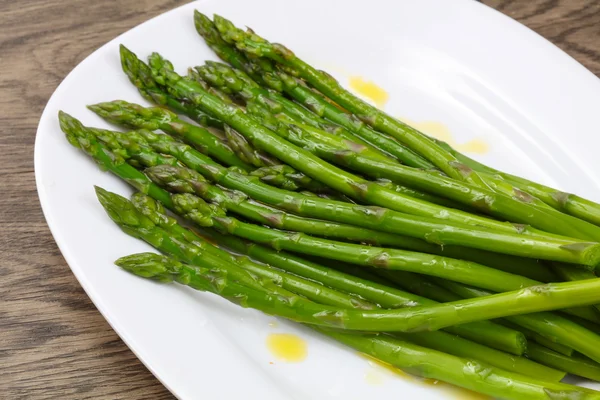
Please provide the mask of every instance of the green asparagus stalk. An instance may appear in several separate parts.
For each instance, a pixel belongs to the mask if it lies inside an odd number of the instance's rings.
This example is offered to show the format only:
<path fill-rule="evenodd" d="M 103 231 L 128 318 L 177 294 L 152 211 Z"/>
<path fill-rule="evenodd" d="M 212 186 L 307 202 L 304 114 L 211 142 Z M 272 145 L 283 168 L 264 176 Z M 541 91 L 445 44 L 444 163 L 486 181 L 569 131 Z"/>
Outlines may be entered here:
<path fill-rule="evenodd" d="M 308 187 L 314 184 L 320 185 L 320 183 L 284 164 L 283 164 L 259 168 L 251 172 L 250 175 L 259 177 L 264 183 L 287 190 L 295 191 L 303 187 Z"/>
<path fill-rule="evenodd" d="M 158 86 L 152 76 L 150 69 L 146 65 L 137 63 L 127 64 L 128 60 L 122 58 L 122 66 L 131 81 L 145 99 L 160 106 L 166 107 L 177 113 L 183 114 L 202 125 L 222 129 L 223 125 L 220 121 L 207 115 L 192 104 L 182 99 L 178 99 L 167 92 L 167 90 Z"/>
<path fill-rule="evenodd" d="M 459 337 L 440 331 L 435 332 L 423 332 L 415 334 L 396 333 L 392 336 L 424 347 L 460 357 L 475 359 L 489 364 L 495 367 L 533 377 L 550 381 L 560 381 L 566 374 L 561 367 L 558 360 L 567 359 L 569 372 L 573 371 L 597 374 L 600 368 L 597 364 L 591 361 L 583 362 L 553 352 L 534 343 L 534 350 L 528 353 L 529 357 L 533 360 L 539 358 L 547 362 L 546 366 L 539 368 L 541 364 L 536 363 L 532 366 L 523 363 L 523 358 L 506 354 L 474 343 Z"/>
<path fill-rule="evenodd" d="M 354 142 L 347 139 L 339 138 L 335 135 L 304 125 L 298 124 L 293 120 L 285 116 L 280 115 L 283 121 L 278 120 L 271 112 L 264 107 L 251 100 L 247 102 L 247 110 L 249 114 L 255 117 L 266 127 L 277 133 L 286 140 L 314 154 L 335 164 L 347 166 L 346 159 L 356 153 L 368 155 L 367 160 L 379 160 L 385 165 L 402 166 L 395 161 L 373 153 L 366 147 L 359 142 Z M 389 181 L 384 183 L 380 178 L 375 183 L 395 192 L 417 199 L 446 207 L 470 212 L 472 209 L 458 202 L 453 201 L 441 196 L 437 196 Z M 312 129 L 313 136 L 320 132 L 325 133 L 317 139 L 328 142 L 323 146 L 315 145 L 315 142 L 301 133 L 297 137 L 295 129 L 302 129 Z M 370 168 L 366 168 L 363 172 L 369 172 Z"/>
<path fill-rule="evenodd" d="M 504 320 L 497 320 L 496 322 L 513 329 L 521 331 L 528 339 L 528 349 L 533 340 L 543 347 L 548 348 L 551 353 L 545 353 L 540 350 L 531 352 L 529 357 L 546 365 L 556 367 L 557 354 L 569 357 L 573 354 L 573 349 L 561 343 L 573 343 L 570 326 L 572 326 L 570 320 L 563 324 L 564 318 L 547 313 L 535 314 L 509 317 Z M 393 282 L 413 293 L 423 296 L 432 298 L 442 302 L 451 302 L 464 298 L 443 287 L 424 279 L 416 274 L 404 272 L 379 271 L 379 274 L 388 278 Z M 466 296 L 476 293 L 474 288 L 454 284 L 450 287 Z M 584 326 L 590 322 L 573 317 L 568 318 L 579 320 L 578 324 Z M 489 292 L 477 291 L 479 296 L 489 295 Z M 575 370 L 572 362 L 570 366 L 570 371 Z M 557 326 L 562 326 L 562 329 L 557 329 Z M 589 336 L 589 331 L 583 333 Z M 575 331 L 582 328 L 578 327 Z"/>
<path fill-rule="evenodd" d="M 526 315 L 519 315 L 511 316 L 508 320 L 542 335 L 548 339 L 569 347 L 583 354 L 597 362 L 600 362 L 600 336 L 576 323 L 568 319 L 552 313 L 545 312 Z M 434 278 L 435 283 L 453 292 L 461 298 L 481 298 L 492 294 L 485 290 L 475 288 L 462 284 Z M 595 280 L 587 280 L 582 282 L 590 282 Z"/>
<path fill-rule="evenodd" d="M 496 322 L 504 326 L 518 331 L 522 333 L 527 338 L 528 344 L 530 341 L 534 341 L 543 346 L 558 353 L 569 357 L 573 355 L 574 351 L 572 348 L 566 346 L 548 339 L 540 334 L 522 326 L 516 324 L 507 320 L 501 320 Z M 450 297 L 455 301 L 460 299 L 462 297 L 454 295 L 455 296 Z"/>
<path fill-rule="evenodd" d="M 419 131 L 389 116 L 382 111 L 358 98 L 346 90 L 332 77 L 322 71 L 317 70 L 295 56 L 293 52 L 279 44 L 273 44 L 260 37 L 252 32 L 246 32 L 237 28 L 229 21 L 215 14 L 214 22 L 224 41 L 235 45 L 238 49 L 255 57 L 266 57 L 286 67 L 337 103 L 357 116 L 376 129 L 388 134 L 418 153 L 428 160 L 450 177 L 468 182 L 483 188 L 487 187 L 484 181 L 477 173 L 458 161 L 455 157 Z"/>
<path fill-rule="evenodd" d="M 246 270 L 264 276 L 277 282 L 283 283 L 284 288 L 304 295 L 308 298 L 329 305 L 332 301 L 343 302 L 350 308 L 370 308 L 362 298 L 386 308 L 410 307 L 418 305 L 434 304 L 436 302 L 366 281 L 353 279 L 347 275 L 333 271 L 293 255 L 275 251 L 252 243 L 246 243 L 234 237 L 221 235 L 213 230 L 202 230 L 202 235 L 210 241 L 221 244 L 241 254 L 246 254 L 262 262 L 307 278 L 309 282 L 298 282 L 288 275 L 275 277 L 273 270 L 261 271 L 267 267 L 253 263 L 243 258 L 236 258 L 226 252 L 215 247 L 205 245 L 196 234 L 184 228 L 166 214 L 160 203 L 141 193 L 136 193 L 132 198 L 132 204 L 138 212 L 177 238 L 203 248 L 219 258 L 236 263 Z M 519 355 L 523 353 L 525 346 L 524 338 L 514 330 L 504 328 L 486 321 L 482 321 L 446 328 L 446 330 L 473 340 Z M 306 291 L 311 282 L 320 282 L 336 290 L 355 294 L 361 297 L 345 298 L 320 286 L 313 288 L 313 293 Z M 193 220 L 190 212 L 194 208 L 186 205 L 183 209 L 175 206 L 175 211 Z M 314 299 L 315 293 L 327 296 L 318 300 Z"/>
<path fill-rule="evenodd" d="M 250 172 L 254 167 L 241 160 L 233 153 L 231 148 L 223 143 L 214 135 L 202 127 L 186 123 L 178 118 L 176 114 L 160 107 L 150 107 L 146 108 L 136 104 L 120 100 L 90 105 L 87 107 L 103 118 L 120 126 L 137 129 L 161 130 L 181 139 L 203 153 L 211 156 L 229 166 L 234 166 Z"/>
<path fill-rule="evenodd" d="M 577 295 L 576 304 L 588 304 L 599 300 L 598 289 L 600 284 L 597 280 L 541 285 L 535 290 L 528 289 L 489 296 L 485 298 L 464 300 L 458 302 L 391 310 L 348 310 L 330 306 L 320 305 L 291 294 L 274 296 L 264 290 L 262 286 L 258 289 L 242 285 L 243 281 L 237 277 L 235 282 L 223 277 L 218 280 L 220 290 L 231 290 L 225 297 L 238 299 L 242 306 L 254 308 L 270 314 L 284 317 L 299 322 L 327 327 L 376 332 L 381 331 L 431 331 L 458 324 L 550 309 L 557 307 L 562 308 L 574 302 L 567 297 Z M 166 250 L 173 244 L 187 249 L 191 246 L 169 239 L 167 233 L 154 226 L 152 237 L 143 230 L 129 224 L 124 231 L 141 238 L 150 238 L 154 245 Z M 184 268 L 180 263 L 173 261 L 176 265 L 168 273 L 163 267 L 155 273 L 162 281 L 167 279 L 178 270 Z M 199 268 L 187 266 L 197 272 L 187 271 L 185 276 L 194 279 L 200 276 Z M 194 255 L 195 263 L 207 263 L 207 253 L 199 257 Z M 129 223 L 118 216 L 108 213 L 117 224 Z M 103 205 L 112 212 L 116 209 L 103 199 Z M 189 257 L 181 248 L 178 256 Z M 150 267 L 144 269 L 150 278 Z M 544 302 L 539 297 L 543 296 Z"/>
<path fill-rule="evenodd" d="M 576 375 L 596 381 L 600 381 L 600 365 L 597 363 L 582 357 L 570 357 L 551 350 L 535 343 L 528 343 L 527 354 L 528 357 L 550 367 L 557 368 L 568 373 Z"/>
<path fill-rule="evenodd" d="M 225 43 L 221 37 L 218 31 L 210 19 L 196 10 L 194 12 L 194 21 L 196 29 L 199 35 L 201 35 L 207 44 L 221 59 L 225 60 L 236 68 L 245 70 L 246 68 L 247 60 L 244 55 Z"/>
<path fill-rule="evenodd" d="M 393 139 L 374 131 L 360 119 L 337 108 L 320 95 L 306 87 L 294 78 L 280 71 L 276 71 L 271 61 L 266 59 L 249 59 L 242 53 L 222 39 L 218 31 L 211 20 L 197 11 L 195 21 L 199 33 L 219 57 L 239 70 L 246 72 L 253 80 L 279 92 L 283 91 L 315 114 L 327 119 L 347 129 L 369 143 L 406 164 L 413 167 L 429 169 L 435 167 L 431 163 Z"/>
<path fill-rule="evenodd" d="M 193 267 L 156 254 L 143 253 L 117 259 L 116 264 L 128 271 L 143 277 L 155 279 L 164 282 L 173 280 L 199 290 L 214 293 L 244 307 L 256 304 L 279 304 L 278 313 L 294 314 L 296 304 L 291 302 L 300 300 L 291 295 L 285 297 L 259 292 L 231 281 L 225 273 L 220 273 L 213 268 Z M 435 367 L 440 372 L 451 361 L 473 366 L 475 362 L 466 360 L 386 337 L 359 335 L 327 330 L 323 333 L 371 355 L 380 357 L 387 362 L 393 361 L 398 366 L 411 366 L 410 372 L 428 376 L 428 371 L 417 371 L 414 366 L 427 365 L 429 370 Z M 451 382 L 461 384 L 491 394 L 509 395 L 513 398 L 538 398 L 543 399 L 548 398 L 544 393 L 559 392 L 573 394 L 579 392 L 583 395 L 592 396 L 595 392 L 590 390 L 564 384 L 541 381 L 522 375 L 494 369 L 486 365 L 487 372 L 485 379 L 480 375 L 461 379 L 455 373 Z M 410 354 L 419 350 L 430 355 L 426 364 L 421 360 L 414 360 L 407 364 Z M 500 387 L 497 382 L 489 377 L 501 377 L 506 383 Z M 387 344 L 389 351 L 383 351 L 381 344 Z M 440 361 L 445 361 L 441 367 L 436 364 Z M 401 351 L 408 347 L 406 355 Z M 434 375 L 441 379 L 441 375 Z"/>
<path fill-rule="evenodd" d="M 263 107 L 248 104 L 248 108 L 263 124 L 289 141 L 310 151 L 314 154 L 333 163 L 341 165 L 375 178 L 385 178 L 436 195 L 446 197 L 487 214 L 507 220 L 530 225 L 549 232 L 586 239 L 600 238 L 600 228 L 587 222 L 564 214 L 549 207 L 541 208 L 532 203 L 527 203 L 531 199 L 516 193 L 508 196 L 439 175 L 401 165 L 397 163 L 373 158 L 361 152 L 358 144 L 343 140 L 329 133 L 307 125 L 298 124 L 283 117 L 278 118 Z"/>
<path fill-rule="evenodd" d="M 388 246 L 454 258 L 465 259 L 520 275 L 541 277 L 541 282 L 555 281 L 554 275 L 542 265 L 533 260 L 523 259 L 453 246 L 440 247 L 418 239 L 376 231 L 355 226 L 326 221 L 300 217 L 272 208 L 260 203 L 249 201 L 240 196 L 240 192 L 231 193 L 226 190 L 222 190 L 211 185 L 197 172 L 186 168 L 166 165 L 146 164 L 149 168 L 145 170 L 146 175 L 154 182 L 172 192 L 196 194 L 250 220 L 276 228 L 319 236 L 372 244 L 382 246 Z"/>
<path fill-rule="evenodd" d="M 377 273 L 400 287 L 405 289 L 410 292 L 442 302 L 450 302 L 459 300 L 463 297 L 461 297 L 447 289 L 428 280 L 417 274 L 400 271 L 392 271 L 378 270 Z M 555 330 L 553 326 L 547 327 L 546 324 L 535 324 L 539 319 L 534 317 L 532 321 L 522 323 L 521 319 L 508 317 L 507 319 L 497 321 L 497 323 L 515 330 L 522 332 L 529 341 L 532 340 L 559 353 L 569 356 L 573 355 L 573 349 L 569 347 L 546 338 L 539 333 L 528 328 L 530 326 L 534 326 L 549 337 L 554 337 Z M 577 324 L 588 323 L 588 321 L 581 319 Z M 550 319 L 554 322 L 554 317 Z"/>
<path fill-rule="evenodd" d="M 289 181 L 302 183 L 307 182 L 316 182 L 309 177 L 301 173 L 286 165 L 275 165 L 277 166 L 259 168 L 251 172 L 250 175 L 257 176 L 264 182 L 277 187 L 288 190 L 297 190 L 297 185 L 288 185 Z M 394 191 L 401 192 L 409 196 L 447 207 L 466 210 L 462 205 L 447 199 L 431 195 L 403 186 L 395 184 L 387 180 L 377 180 L 376 183 L 389 189 Z"/>
<path fill-rule="evenodd" d="M 170 64 L 166 62 L 157 54 L 153 54 L 150 58 L 150 63 L 156 80 L 162 84 L 168 85 L 172 90 L 189 99 L 204 110 L 226 122 L 247 138 L 257 147 L 267 152 L 300 171 L 340 192 L 364 202 L 418 215 L 438 216 L 442 213 L 447 221 L 469 222 L 497 229 L 510 230 L 514 232 L 515 228 L 502 223 L 463 212 L 438 206 L 411 198 L 402 194 L 393 192 L 374 183 L 360 178 L 325 162 L 308 152 L 291 144 L 260 124 L 253 118 L 248 116 L 240 109 L 224 103 L 206 91 L 199 85 L 183 78 L 173 71 Z M 136 57 L 122 46 L 121 56 L 129 58 Z"/>
<path fill-rule="evenodd" d="M 450 302 L 460 300 L 461 297 L 443 287 L 424 279 L 420 275 L 408 272 L 377 270 L 378 274 L 410 292 L 442 302 Z M 521 319 L 508 317 L 507 319 L 495 322 L 502 325 L 521 332 L 527 337 L 528 343 L 532 340 L 561 354 L 568 356 L 573 355 L 573 349 L 569 347 L 551 340 L 526 327 L 534 326 L 549 337 L 554 337 L 556 330 L 553 325 L 555 318 L 552 318 L 548 324 L 539 323 L 539 318 L 534 318 L 530 321 L 526 321 L 530 318 Z M 567 336 L 566 340 L 568 340 L 568 332 Z"/>
<path fill-rule="evenodd" d="M 207 61 L 205 65 L 196 68 L 196 70 L 204 80 L 215 87 L 240 96 L 247 103 L 251 101 L 257 103 L 273 112 L 280 113 L 297 122 L 302 122 L 330 131 L 339 138 L 360 144 L 362 151 L 377 159 L 394 162 L 394 159 L 383 153 L 342 127 L 330 123 L 277 93 L 271 92 L 261 87 L 242 71 L 233 69 L 224 64 Z"/>
<path fill-rule="evenodd" d="M 132 166 L 126 163 L 124 159 L 117 154 L 110 151 L 96 140 L 92 130 L 85 128 L 78 120 L 59 110 L 59 120 L 60 126 L 70 144 L 82 150 L 94 159 L 101 169 L 111 172 L 119 177 L 139 191 L 149 195 L 164 204 L 168 207 L 172 206 L 170 194 L 158 186 Z"/>
<path fill-rule="evenodd" d="M 261 152 L 259 152 L 250 145 L 243 136 L 233 129 L 226 125 L 225 125 L 224 129 L 228 143 L 234 152 L 241 159 L 257 168 L 268 166 L 278 165 L 278 161 Z"/>
<path fill-rule="evenodd" d="M 482 174 L 488 180 L 495 182 L 500 182 L 505 181 L 540 199 L 552 207 L 560 211 L 597 225 L 600 225 L 600 204 L 573 194 L 549 187 L 517 176 L 500 171 L 482 164 L 453 149 L 446 143 L 439 141 L 437 143 L 451 153 L 464 164 Z"/>
<path fill-rule="evenodd" d="M 595 273 L 584 269 L 574 268 L 569 264 L 558 263 L 554 262 L 556 263 L 551 263 L 552 268 L 556 275 L 560 277 L 564 281 L 574 281 L 590 279 L 597 278 Z M 596 309 L 600 310 L 600 305 L 593 305 Z"/>
<path fill-rule="evenodd" d="M 472 360 L 456 358 L 451 358 L 443 353 L 431 350 L 427 351 L 422 347 L 403 341 L 384 337 L 371 337 L 371 342 L 364 341 L 365 335 L 354 335 L 330 330 L 324 331 L 333 338 L 359 351 L 363 352 L 412 374 L 426 378 L 437 379 L 497 398 L 531 400 L 529 399 L 582 398 L 595 398 L 596 394 L 590 393 L 581 394 L 576 392 L 582 388 L 575 386 L 570 388 L 566 385 L 561 383 L 549 385 L 541 382 L 536 384 L 528 378 L 526 385 L 518 374 L 512 375 L 498 376 L 493 369 Z M 491 391 L 488 385 L 492 387 Z"/>
<path fill-rule="evenodd" d="M 212 246 L 207 243 L 200 243 L 191 244 L 172 235 L 156 225 L 148 218 L 136 210 L 132 203 L 123 197 L 95 186 L 98 199 L 110 217 L 126 234 L 145 241 L 162 252 L 190 263 L 199 263 L 219 265 L 224 275 L 238 283 L 247 286 L 250 290 L 264 291 L 264 285 L 247 272 L 234 263 L 212 254 L 209 250 Z M 206 209 L 212 209 L 205 202 L 202 206 Z M 212 283 L 219 284 L 218 279 Z"/>
<path fill-rule="evenodd" d="M 258 150 L 251 145 L 244 137 L 227 125 L 224 125 L 224 129 L 227 141 L 237 155 L 243 160 L 248 159 L 247 163 L 254 165 L 256 167 L 260 167 L 276 165 L 280 164 L 279 160 L 270 156 L 266 153 Z M 201 84 L 206 84 L 195 70 L 190 68 L 188 71 L 188 78 L 196 81 Z M 234 103 L 232 98 L 227 98 L 227 93 L 220 93 L 218 97 L 225 98 L 225 102 Z M 216 90 L 212 88 L 208 88 L 208 90 Z"/>

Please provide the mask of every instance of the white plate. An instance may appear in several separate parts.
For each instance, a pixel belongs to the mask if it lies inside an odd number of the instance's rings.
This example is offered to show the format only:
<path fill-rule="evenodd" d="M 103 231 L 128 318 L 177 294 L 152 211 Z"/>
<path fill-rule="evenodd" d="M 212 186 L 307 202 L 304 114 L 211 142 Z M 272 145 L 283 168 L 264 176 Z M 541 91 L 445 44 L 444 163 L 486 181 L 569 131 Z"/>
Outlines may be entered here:
<path fill-rule="evenodd" d="M 101 172 L 89 158 L 68 144 L 56 123 L 60 108 L 93 126 L 107 126 L 84 105 L 116 99 L 144 102 L 121 71 L 117 46 L 121 42 L 142 57 L 155 50 L 172 60 L 179 71 L 215 57 L 196 33 L 191 19 L 194 7 L 209 15 L 217 12 L 240 24 L 249 25 L 268 38 L 284 43 L 306 60 L 331 71 L 345 83 L 350 75 L 360 75 L 387 89 L 391 96 L 386 111 L 413 121 L 433 121 L 445 124 L 459 144 L 473 139 L 485 141 L 491 150 L 486 155 L 474 155 L 488 163 L 599 201 L 597 108 L 600 103 L 600 85 L 597 78 L 546 40 L 503 15 L 470 0 L 373 1 L 351 0 L 253 1 L 209 0 L 192 3 L 150 20 L 103 46 L 74 69 L 56 90 L 43 113 L 38 130 L 35 155 L 35 168 L 39 195 L 47 221 L 62 252 L 86 292 L 119 335 L 156 376 L 179 398 L 334 399 L 388 398 L 402 393 L 402 398 L 448 398 L 448 391 L 391 376 L 350 351 L 294 324 L 279 320 L 277 327 L 269 326 L 272 318 L 178 286 L 156 284 L 125 273 L 112 264 L 120 256 L 150 249 L 144 244 L 122 233 L 108 218 L 94 197 L 93 184 L 127 195 L 131 190 L 114 176 Z M 293 332 L 308 341 L 308 357 L 301 363 L 287 364 L 274 359 L 265 346 L 266 336 L 273 332 Z"/>

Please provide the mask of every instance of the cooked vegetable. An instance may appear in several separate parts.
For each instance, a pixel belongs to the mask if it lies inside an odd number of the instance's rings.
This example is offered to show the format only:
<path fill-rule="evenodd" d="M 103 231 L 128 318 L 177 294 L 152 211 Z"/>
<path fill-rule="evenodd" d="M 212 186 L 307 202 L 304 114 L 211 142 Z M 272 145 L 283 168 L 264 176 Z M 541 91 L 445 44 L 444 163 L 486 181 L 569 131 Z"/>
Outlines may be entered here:
<path fill-rule="evenodd" d="M 213 21 L 196 11 L 193 18 L 198 32 L 226 64 L 210 61 L 189 70 L 187 76 L 178 75 L 170 62 L 153 52 L 147 65 L 122 45 L 120 51 L 122 68 L 143 97 L 159 107 L 145 107 L 120 100 L 87 106 L 106 120 L 134 130 L 126 133 L 86 127 L 68 114 L 59 111 L 59 123 L 69 142 L 89 155 L 98 165 L 138 189 L 130 200 L 96 187 L 97 197 L 111 219 L 126 233 L 147 242 L 165 255 L 145 253 L 123 257 L 115 263 L 136 275 L 166 282 L 173 281 L 226 298 L 235 303 L 304 324 L 333 339 L 415 375 L 437 379 L 492 396 L 509 399 L 600 399 L 600 392 L 556 382 L 569 373 L 599 381 L 600 377 L 600 282 L 594 271 L 600 264 L 600 204 L 485 166 L 383 112 L 350 93 L 328 74 L 309 65 L 284 46 L 268 42 L 250 30 L 244 32 L 219 15 Z M 166 209 L 195 225 L 185 228 Z"/>

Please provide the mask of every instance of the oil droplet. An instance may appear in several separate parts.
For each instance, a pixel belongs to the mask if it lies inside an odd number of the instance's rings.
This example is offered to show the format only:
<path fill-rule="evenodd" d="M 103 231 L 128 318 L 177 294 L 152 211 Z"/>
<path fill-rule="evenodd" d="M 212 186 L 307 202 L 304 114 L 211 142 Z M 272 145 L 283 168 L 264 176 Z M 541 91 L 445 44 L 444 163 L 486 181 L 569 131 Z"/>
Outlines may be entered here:
<path fill-rule="evenodd" d="M 356 92 L 360 95 L 365 97 L 370 100 L 379 108 L 383 108 L 389 99 L 389 94 L 382 88 L 371 81 L 368 81 L 359 76 L 351 76 L 349 79 L 349 86 Z"/>
<path fill-rule="evenodd" d="M 473 139 L 463 143 L 458 143 L 447 126 L 439 122 L 431 121 L 425 121 L 419 122 L 411 121 L 405 118 L 401 118 L 402 121 L 424 133 L 437 139 L 444 141 L 460 152 L 475 154 L 485 154 L 489 151 L 489 147 L 488 143 L 480 139 Z"/>
<path fill-rule="evenodd" d="M 278 360 L 291 363 L 300 362 L 306 358 L 307 354 L 307 346 L 305 341 L 297 336 L 292 334 L 288 334 L 272 333 L 267 338 L 267 346 L 270 351 Z"/>
<path fill-rule="evenodd" d="M 384 376 L 382 374 L 375 370 L 370 369 L 365 373 L 364 377 L 366 382 L 371 385 L 379 385 L 383 384 L 384 380 Z"/>
<path fill-rule="evenodd" d="M 359 355 L 367 359 L 370 366 L 381 371 L 386 371 L 392 374 L 396 375 L 401 376 L 408 379 L 416 379 L 399 369 L 390 364 L 386 363 L 371 356 L 363 353 L 359 353 Z"/>
<path fill-rule="evenodd" d="M 268 324 L 269 327 L 274 328 L 278 327 L 279 325 L 277 320 L 273 320 L 275 321 L 270 321 Z"/>

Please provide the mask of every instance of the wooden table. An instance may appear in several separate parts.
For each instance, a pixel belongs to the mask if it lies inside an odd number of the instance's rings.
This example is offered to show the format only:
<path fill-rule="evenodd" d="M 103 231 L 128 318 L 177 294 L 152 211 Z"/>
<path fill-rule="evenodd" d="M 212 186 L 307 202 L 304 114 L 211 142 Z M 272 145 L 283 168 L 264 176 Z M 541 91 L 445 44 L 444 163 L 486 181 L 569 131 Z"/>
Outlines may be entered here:
<path fill-rule="evenodd" d="M 2 135 L 0 142 L 0 399 L 38 399 L 45 398 L 78 399 L 98 398 L 109 399 L 173 399 L 171 395 L 136 358 L 113 331 L 86 296 L 63 259 L 48 229 L 40 208 L 34 182 L 33 149 L 37 124 L 43 108 L 56 87 L 69 71 L 93 51 L 111 39 L 150 18 L 187 2 L 179 0 L 71 0 L 25 0 L 15 1 L 1 0 L 0 5 L 0 102 Z M 530 27 L 563 49 L 596 74 L 600 74 L 600 3 L 595 0 L 537 0 L 531 1 L 491 0 L 484 2 Z"/>

